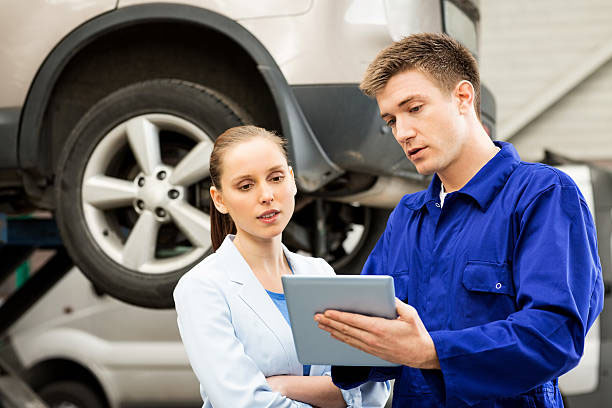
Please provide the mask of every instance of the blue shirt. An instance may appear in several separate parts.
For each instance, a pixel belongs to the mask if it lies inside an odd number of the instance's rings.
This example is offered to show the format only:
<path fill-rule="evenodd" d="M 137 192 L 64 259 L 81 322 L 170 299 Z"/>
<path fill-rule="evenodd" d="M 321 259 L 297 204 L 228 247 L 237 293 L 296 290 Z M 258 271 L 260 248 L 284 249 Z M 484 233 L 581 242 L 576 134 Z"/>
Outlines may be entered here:
<path fill-rule="evenodd" d="M 563 172 L 545 165 L 522 162 L 513 146 L 507 143 L 496 143 L 501 149 L 461 190 L 447 194 L 442 208 L 439 201 L 441 182 L 435 175 L 428 190 L 404 196 L 389 218 L 386 229 L 364 266 L 363 274 L 394 276 L 396 296 L 415 307 L 433 339 L 442 370 L 423 370 L 406 367 L 373 368 L 332 367 L 333 381 L 341 387 L 350 388 L 367 379 L 380 380 L 395 378 L 393 407 L 563 407 L 556 378 L 577 364 L 582 354 L 586 333 L 603 308 L 603 287 L 594 223 L 584 198 L 573 181 Z"/>
<path fill-rule="evenodd" d="M 283 293 L 272 292 L 267 290 L 266 291 L 282 315 L 290 326 L 290 322 L 289 318 L 287 305 L 285 297 Z"/>
<path fill-rule="evenodd" d="M 277 307 L 288 324 L 291 326 L 288 311 L 286 299 L 283 293 L 279 293 L 273 292 L 266 290 L 271 299 L 276 306 Z M 311 366 L 309 365 L 303 365 L 303 376 L 309 376 Z M 288 263 L 290 269 L 293 273 L 292 265 Z"/>

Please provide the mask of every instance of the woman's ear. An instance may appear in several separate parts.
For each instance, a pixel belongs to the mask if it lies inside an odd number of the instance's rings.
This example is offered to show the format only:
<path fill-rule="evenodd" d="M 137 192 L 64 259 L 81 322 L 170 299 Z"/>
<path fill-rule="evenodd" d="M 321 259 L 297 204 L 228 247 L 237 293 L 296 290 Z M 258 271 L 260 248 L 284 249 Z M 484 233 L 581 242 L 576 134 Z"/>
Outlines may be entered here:
<path fill-rule="evenodd" d="M 211 186 L 209 192 L 210 190 L 210 195 L 216 208 L 219 212 L 223 214 L 227 214 L 228 210 L 227 209 L 223 203 L 222 195 L 221 191 L 216 188 L 215 186 Z"/>
<path fill-rule="evenodd" d="M 295 180 L 295 176 L 293 170 L 291 166 L 289 166 L 289 172 L 291 176 L 291 180 L 293 189 L 293 195 L 296 195 L 297 193 L 297 188 Z"/>

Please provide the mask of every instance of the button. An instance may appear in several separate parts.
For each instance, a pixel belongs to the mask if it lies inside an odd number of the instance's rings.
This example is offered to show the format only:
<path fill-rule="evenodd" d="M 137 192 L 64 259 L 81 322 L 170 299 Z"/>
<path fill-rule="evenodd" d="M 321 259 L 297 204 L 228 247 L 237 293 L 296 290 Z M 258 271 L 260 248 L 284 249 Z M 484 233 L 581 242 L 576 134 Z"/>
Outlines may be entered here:
<path fill-rule="evenodd" d="M 435 203 L 435 206 L 439 208 L 441 206 L 440 203 Z"/>
<path fill-rule="evenodd" d="M 503 285 L 499 282 L 497 283 L 496 283 L 495 287 L 496 289 L 500 289 L 502 286 Z"/>

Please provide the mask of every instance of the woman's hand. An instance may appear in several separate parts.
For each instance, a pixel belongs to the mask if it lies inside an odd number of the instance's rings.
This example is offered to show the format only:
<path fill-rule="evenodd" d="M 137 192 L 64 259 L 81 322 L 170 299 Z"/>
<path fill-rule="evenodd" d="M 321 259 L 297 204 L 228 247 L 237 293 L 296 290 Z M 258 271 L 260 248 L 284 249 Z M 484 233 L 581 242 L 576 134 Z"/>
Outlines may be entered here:
<path fill-rule="evenodd" d="M 272 390 L 278 392 L 282 395 L 293 400 L 303 402 L 312 405 L 313 407 L 330 408 L 345 408 L 346 404 L 340 390 L 332 382 L 331 377 L 327 376 L 300 376 L 280 375 L 265 378 Z"/>
<path fill-rule="evenodd" d="M 278 392 L 283 396 L 287 396 L 286 383 L 287 385 L 287 378 L 289 378 L 289 376 L 283 375 L 277 375 L 279 376 L 275 376 L 267 377 L 266 379 L 270 387 L 273 391 Z"/>

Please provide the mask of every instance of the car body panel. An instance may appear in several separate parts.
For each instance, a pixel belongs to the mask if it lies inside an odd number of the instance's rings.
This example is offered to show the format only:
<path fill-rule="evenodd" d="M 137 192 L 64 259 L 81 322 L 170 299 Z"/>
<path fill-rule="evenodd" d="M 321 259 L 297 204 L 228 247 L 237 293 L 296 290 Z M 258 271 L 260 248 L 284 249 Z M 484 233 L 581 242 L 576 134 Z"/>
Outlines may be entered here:
<path fill-rule="evenodd" d="M 601 353 L 601 331 L 600 318 L 598 318 L 588 332 L 586 337 L 583 355 L 578 365 L 573 369 L 559 378 L 559 384 L 562 394 L 566 396 L 589 393 L 597 389 L 599 382 L 599 373 Z M 591 177 L 590 168 L 586 165 L 562 165 L 564 166 L 556 166 L 566 173 L 575 181 L 583 195 L 597 224 L 593 187 Z"/>
<path fill-rule="evenodd" d="M 3 62 L 0 66 L 0 107 L 18 107 L 24 104 L 28 90 L 39 68 L 52 50 L 62 39 L 84 22 L 92 18 L 115 8 L 116 0 L 75 1 L 30 0 L 26 2 L 16 2 L 10 7 L 6 5 L 2 10 L 3 17 L 0 26 L 0 58 Z"/>
<path fill-rule="evenodd" d="M 347 0 L 328 1 L 312 0 L 291 1 L 269 0 L 262 2 L 239 1 L 229 2 L 209 0 L 157 1 L 127 0 L 63 1 L 35 0 L 35 4 L 28 2 L 26 6 L 6 8 L 5 13 L 13 14 L 2 19 L 10 24 L 0 25 L 0 37 L 6 39 L 0 46 L 0 55 L 7 63 L 0 65 L 0 77 L 5 79 L 0 83 L 0 108 L 22 106 L 33 78 L 44 60 L 62 39 L 84 22 L 113 9 L 146 4 L 163 4 L 189 5 L 215 12 L 237 21 L 257 37 L 271 54 L 281 69 L 289 84 L 326 84 L 359 83 L 369 63 L 381 49 L 391 41 L 387 23 L 386 13 L 392 12 L 392 6 L 386 6 L 382 0 L 367 1 Z M 414 15 L 428 15 L 418 27 L 419 31 L 442 31 L 439 7 L 412 0 Z"/>
<path fill-rule="evenodd" d="M 232 1 L 214 0 L 183 0 L 179 1 L 167 0 L 119 0 L 117 4 L 119 8 L 136 5 L 159 3 L 173 3 L 189 5 L 204 8 L 226 16 L 235 20 L 270 17 L 295 16 L 308 12 L 311 7 L 314 0 L 293 0 L 289 1 L 283 0 Z"/>
<path fill-rule="evenodd" d="M 69 360 L 87 368 L 99 381 L 113 407 L 132 404 L 172 402 L 178 404 L 201 404 L 197 380 L 193 374 L 176 325 L 176 312 L 172 310 L 154 310 L 128 305 L 105 295 L 97 295 L 89 282 L 78 269 L 74 268 L 10 329 L 11 345 L 21 366 L 27 370 L 43 362 L 55 359 Z"/>
<path fill-rule="evenodd" d="M 266 47 L 278 63 L 289 84 L 294 85 L 360 83 L 367 67 L 381 49 L 390 44 L 392 40 L 387 25 L 385 3 L 381 0 L 339 0 L 333 1 L 315 0 L 309 12 L 299 16 L 293 17 L 258 19 L 245 19 L 238 21 L 255 35 Z M 412 11 L 428 23 L 417 28 L 424 31 L 442 31 L 441 16 L 434 2 L 423 3 L 409 0 Z M 436 18 L 428 17 L 437 13 Z"/>
<path fill-rule="evenodd" d="M 601 263 L 605 289 L 604 308 L 598 319 L 591 329 L 586 339 L 583 357 L 578 366 L 565 375 L 568 379 L 560 378 L 560 387 L 566 398 L 567 404 L 570 408 L 583 407 L 608 407 L 612 398 L 612 387 L 610 387 L 610 379 L 612 364 L 612 310 L 608 306 L 612 290 L 612 170 L 588 163 L 592 188 L 592 202 L 589 197 L 588 188 L 585 198 L 589 204 L 596 223 L 599 256 Z M 568 160 L 561 158 L 563 164 Z M 580 177 L 575 180 L 580 184 Z M 560 167 L 565 170 L 566 165 Z M 582 191 L 583 186 L 578 184 Z M 578 165 L 574 162 L 571 166 Z"/>
<path fill-rule="evenodd" d="M 213 27 L 242 46 L 258 65 L 258 69 L 267 83 L 276 102 L 281 120 L 283 134 L 290 140 L 290 154 L 296 169 L 298 187 L 310 193 L 340 174 L 342 170 L 333 164 L 322 150 L 319 143 L 304 118 L 299 106 L 284 77 L 273 59 L 262 44 L 246 30 L 234 21 L 211 11 L 186 5 L 160 4 L 126 7 L 104 15 L 85 23 L 72 33 L 57 46 L 41 68 L 32 86 L 27 103 L 23 111 L 20 131 L 19 156 L 19 163 L 22 168 L 34 169 L 43 174 L 49 173 L 51 164 L 39 158 L 46 157 L 41 151 L 40 130 L 45 110 L 52 91 L 53 85 L 72 56 L 95 38 L 114 28 L 151 21 L 177 21 L 209 27 Z"/>
<path fill-rule="evenodd" d="M 238 42 L 255 60 L 275 99 L 282 126 L 282 134 L 288 138 L 291 159 L 294 164 L 299 189 L 310 194 L 346 171 L 364 171 L 372 175 L 414 176 L 414 172 L 390 137 L 386 139 L 378 156 L 394 157 L 393 163 L 377 160 L 368 160 L 371 150 L 348 145 L 332 134 L 312 132 L 310 121 L 320 123 L 327 118 L 325 111 L 305 118 L 300 106 L 288 85 L 308 84 L 318 87 L 329 85 L 346 85 L 357 91 L 358 97 L 338 100 L 343 111 L 355 116 L 337 123 L 347 124 L 356 118 L 372 121 L 374 132 L 354 132 L 339 126 L 335 134 L 348 134 L 364 148 L 363 142 L 382 133 L 382 123 L 376 111 L 364 116 L 354 109 L 364 97 L 356 89 L 367 66 L 379 50 L 390 43 L 390 25 L 397 24 L 393 11 L 412 16 L 423 16 L 411 27 L 402 26 L 399 31 L 419 30 L 442 31 L 440 4 L 414 0 L 399 3 L 391 0 L 339 0 L 335 1 L 303 0 L 289 3 L 278 0 L 266 0 L 255 7 L 246 1 L 224 2 L 208 0 L 156 1 L 127 0 L 117 2 L 119 9 L 106 14 L 114 4 L 107 2 L 97 18 L 90 18 L 97 11 L 90 11 L 83 23 L 67 35 L 67 31 L 76 25 L 69 20 L 61 35 L 48 36 L 46 50 L 51 48 L 50 41 L 58 42 L 40 68 L 29 89 L 27 100 L 21 111 L 21 126 L 17 135 L 14 121 L 1 129 L 10 149 L 0 168 L 11 169 L 18 167 L 38 176 L 50 175 L 54 168 L 54 159 L 48 155 L 48 132 L 42 132 L 44 115 L 56 82 L 71 58 L 90 42 L 105 33 L 126 25 L 141 24 L 166 18 L 171 21 L 214 27 Z M 51 9 L 53 2 L 43 2 L 49 15 L 63 14 L 63 8 Z M 31 196 L 42 195 L 29 186 L 25 191 Z M 11 86 L 11 81 L 0 83 L 0 89 Z M 339 164 L 333 160 L 339 157 L 346 159 Z M 53 22 L 64 21 L 62 15 Z M 17 158 L 12 155 L 17 147 Z"/>

